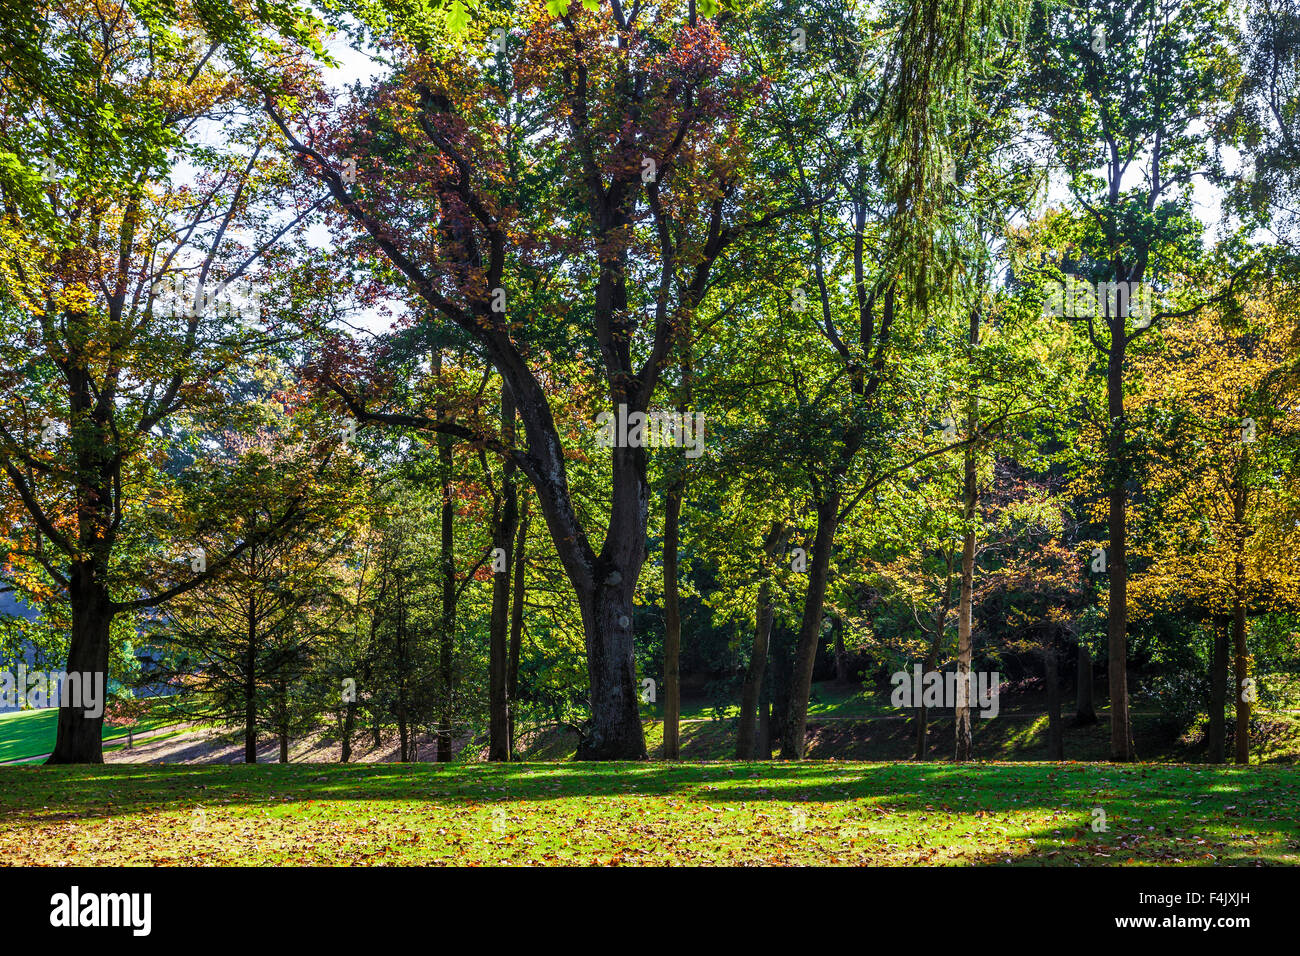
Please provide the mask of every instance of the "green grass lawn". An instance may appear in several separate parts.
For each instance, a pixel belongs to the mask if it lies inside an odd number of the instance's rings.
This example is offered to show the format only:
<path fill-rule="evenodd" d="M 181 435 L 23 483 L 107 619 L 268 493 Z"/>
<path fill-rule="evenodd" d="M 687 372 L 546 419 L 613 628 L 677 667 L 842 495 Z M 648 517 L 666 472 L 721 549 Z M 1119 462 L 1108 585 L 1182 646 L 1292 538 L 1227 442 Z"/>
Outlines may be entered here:
<path fill-rule="evenodd" d="M 43 708 L 24 711 L 18 711 L 0 715 L 0 761 L 21 759 L 51 752 L 55 744 L 57 729 L 57 708 Z M 132 729 L 137 734 L 167 724 L 167 719 L 145 719 Z M 127 727 L 111 727 L 106 724 L 103 729 L 103 740 L 127 737 Z"/>
<path fill-rule="evenodd" d="M 27 767 L 0 767 L 0 864 L 200 865 L 255 864 L 369 865 L 376 864 L 928 864 L 1015 863 L 1056 865 L 1300 863 L 1300 774 L 1283 767 L 1224 768 L 1173 765 L 831 763 L 608 764 L 429 764 Z M 1105 811 L 1107 832 L 1093 832 L 1094 807 Z"/>

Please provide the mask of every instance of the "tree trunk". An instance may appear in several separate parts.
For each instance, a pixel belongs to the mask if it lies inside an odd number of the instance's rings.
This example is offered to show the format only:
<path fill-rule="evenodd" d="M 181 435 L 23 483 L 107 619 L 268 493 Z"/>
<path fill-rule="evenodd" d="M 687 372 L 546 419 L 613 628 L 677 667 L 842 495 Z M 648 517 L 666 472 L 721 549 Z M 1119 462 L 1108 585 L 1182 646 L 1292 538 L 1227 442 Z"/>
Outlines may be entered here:
<path fill-rule="evenodd" d="M 436 762 L 449 762 L 452 758 L 453 659 L 456 604 L 454 541 L 454 511 L 451 492 L 451 485 L 453 461 L 451 436 L 439 432 L 437 443 L 439 460 L 440 514 L 440 561 L 442 592 L 438 669 L 443 699 L 436 737 Z M 442 356 L 438 351 L 434 358 L 434 374 L 441 375 Z M 437 413 L 440 420 L 446 415 L 445 409 L 440 405 Z"/>
<path fill-rule="evenodd" d="M 530 515 L 529 510 L 529 499 L 525 496 L 522 503 L 514 556 L 513 589 L 507 681 L 508 715 L 508 733 L 512 758 L 516 739 L 516 722 L 518 707 L 518 684 L 526 587 L 526 545 Z"/>
<path fill-rule="evenodd" d="M 605 583 L 595 594 L 580 602 L 584 624 L 584 632 L 592 637 L 588 645 L 588 668 L 592 698 L 591 719 L 577 750 L 577 760 L 646 760 L 645 740 L 639 714 L 632 636 L 632 589 L 623 577 L 616 584 Z"/>
<path fill-rule="evenodd" d="M 769 699 L 765 694 L 761 700 L 758 711 L 757 730 L 757 758 L 763 760 L 770 760 L 772 747 L 771 718 L 771 711 Z"/>
<path fill-rule="evenodd" d="M 1042 651 L 1044 680 L 1047 693 L 1048 709 L 1048 759 L 1059 761 L 1063 760 L 1063 730 L 1061 716 L 1061 696 L 1059 682 L 1057 651 L 1054 644 L 1050 644 Z"/>
<path fill-rule="evenodd" d="M 946 621 L 950 605 L 946 595 L 935 609 L 935 618 L 929 646 L 923 669 L 923 674 L 928 674 L 937 670 L 939 652 L 943 639 Z M 916 741 L 915 760 L 925 760 L 928 756 L 928 708 L 924 701 L 924 693 L 918 710 L 916 729 Z M 950 589 L 951 577 L 945 584 L 945 595 Z"/>
<path fill-rule="evenodd" d="M 663 549 L 665 630 L 664 634 L 663 711 L 663 756 L 667 761 L 680 759 L 680 693 L 679 664 L 681 632 L 678 579 L 678 562 L 680 519 L 684 482 L 679 480 L 669 489 L 665 505 L 665 529 Z"/>
<path fill-rule="evenodd" d="M 770 578 L 766 577 L 760 583 L 756 609 L 756 624 L 751 656 L 743 687 L 737 736 L 736 759 L 747 760 L 754 759 L 755 746 L 756 722 L 766 724 L 766 712 L 760 719 L 758 705 L 765 676 L 769 642 L 773 619 Z M 770 745 L 768 750 L 763 759 L 770 757 Z"/>
<path fill-rule="evenodd" d="M 489 625 L 489 743 L 488 760 L 493 761 L 508 761 L 511 756 L 508 673 L 509 663 L 508 630 L 510 623 L 512 552 L 518 515 L 518 503 L 514 480 L 515 465 L 508 458 L 503 467 L 502 489 L 503 501 L 501 516 L 493 535 L 493 548 L 504 555 L 501 572 L 494 571 L 492 601 Z M 503 381 L 501 393 L 501 417 L 503 434 L 507 445 L 514 446 L 515 407 L 508 387 Z"/>
<path fill-rule="evenodd" d="M 1108 354 L 1107 395 L 1111 432 L 1108 443 L 1110 473 L 1108 525 L 1110 550 L 1107 556 L 1109 577 L 1108 620 L 1109 683 L 1111 718 L 1111 753 L 1113 761 L 1128 762 L 1135 758 L 1130 720 L 1127 675 L 1127 629 L 1126 488 L 1127 456 L 1125 434 L 1123 384 L 1125 317 L 1121 315 L 1111 323 L 1112 344 Z"/>
<path fill-rule="evenodd" d="M 832 547 L 838 524 L 840 493 L 834 490 L 817 503 L 817 526 L 798 641 L 796 649 L 788 712 L 782 743 L 781 755 L 783 759 L 804 759 L 807 713 L 816 654 L 821 640 L 821 625 Z"/>
<path fill-rule="evenodd" d="M 755 732 L 756 717 L 760 723 L 768 718 L 759 716 L 759 701 L 763 694 L 773 616 L 770 570 L 764 562 L 759 568 L 760 579 L 756 605 L 756 626 L 749 664 L 743 686 L 737 734 L 736 758 L 744 760 L 753 759 L 756 747 Z M 763 556 L 769 560 L 784 551 L 788 530 L 783 522 L 775 522 L 764 540 Z M 767 752 L 762 754 L 762 759 L 770 758 L 770 745 Z"/>
<path fill-rule="evenodd" d="M 1213 763 L 1224 763 L 1226 754 L 1226 720 L 1225 715 L 1229 677 L 1228 670 L 1230 620 L 1225 618 L 1217 617 L 1213 620 L 1214 640 L 1211 668 L 1209 698 L 1209 717 L 1207 747 L 1207 759 Z"/>
<path fill-rule="evenodd" d="M 963 531 L 958 612 L 957 694 L 955 712 L 955 732 L 954 759 L 959 762 L 971 760 L 973 740 L 969 694 L 969 679 L 973 657 L 972 619 L 974 561 L 976 541 L 975 521 L 978 495 L 976 449 L 973 441 L 978 425 L 978 408 L 972 396 L 967 418 L 967 444 L 964 450 L 963 473 L 963 518 L 965 526 Z M 970 336 L 971 349 L 978 343 L 978 311 L 972 310 Z"/>
<path fill-rule="evenodd" d="M 836 681 L 841 684 L 848 684 L 852 678 L 849 672 L 849 660 L 843 639 L 843 629 L 842 622 L 836 620 L 832 626 L 834 657 L 836 672 Z"/>
<path fill-rule="evenodd" d="M 287 690 L 287 682 L 281 678 L 277 686 L 277 696 L 276 711 L 279 748 L 279 762 L 286 765 L 289 761 L 288 695 Z"/>
<path fill-rule="evenodd" d="M 1086 644 L 1081 638 L 1078 644 L 1076 686 L 1076 713 L 1075 720 L 1078 725 L 1091 725 L 1097 722 L 1094 698 L 1094 680 L 1092 656 Z"/>
<path fill-rule="evenodd" d="M 352 737 L 355 723 L 356 707 L 356 702 L 346 702 L 342 733 L 342 743 L 341 762 L 346 763 L 350 761 L 352 750 Z"/>
<path fill-rule="evenodd" d="M 110 632 L 114 614 L 109 594 L 87 562 L 81 562 L 73 565 L 68 592 L 72 619 L 67 667 L 68 672 L 99 675 L 106 689 L 109 656 Z M 103 713 L 96 717 L 86 716 L 83 708 L 69 706 L 70 702 L 61 700 L 58 716 L 56 744 L 46 764 L 103 763 L 102 739 Z"/>
<path fill-rule="evenodd" d="M 1250 745 L 1250 725 L 1251 703 L 1247 691 L 1249 676 L 1249 658 L 1246 639 L 1246 608 L 1239 592 L 1234 596 L 1233 607 L 1232 634 L 1234 653 L 1235 720 L 1234 737 L 1235 763 L 1244 765 L 1249 763 Z M 1244 567 L 1239 559 L 1237 563 L 1237 575 L 1244 579 Z"/>
<path fill-rule="evenodd" d="M 257 763 L 257 700 L 256 667 L 257 655 L 255 599 L 251 595 L 249 599 L 247 645 L 244 680 L 245 703 L 244 728 L 244 756 L 246 765 Z"/>

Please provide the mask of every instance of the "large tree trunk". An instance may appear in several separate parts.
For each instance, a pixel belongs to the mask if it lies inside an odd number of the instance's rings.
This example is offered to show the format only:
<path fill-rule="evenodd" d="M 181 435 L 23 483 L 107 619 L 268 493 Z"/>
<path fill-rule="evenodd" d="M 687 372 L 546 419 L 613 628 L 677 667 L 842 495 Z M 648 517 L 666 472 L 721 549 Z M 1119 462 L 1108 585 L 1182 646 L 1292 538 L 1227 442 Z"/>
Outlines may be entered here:
<path fill-rule="evenodd" d="M 1230 620 L 1226 618 L 1217 617 L 1213 620 L 1214 640 L 1211 666 L 1209 700 L 1209 718 L 1207 748 L 1207 759 L 1213 763 L 1224 763 L 1226 754 L 1226 722 L 1225 713 L 1227 697 Z"/>
<path fill-rule="evenodd" d="M 647 755 L 636 683 L 633 632 L 633 595 L 645 559 L 649 488 L 646 479 L 646 449 L 638 447 L 613 447 L 613 483 L 609 525 L 602 552 L 590 562 L 551 528 L 575 589 L 583 620 L 591 694 L 591 717 L 577 751 L 577 760 L 645 760 Z M 553 524 L 553 513 L 544 506 L 548 524 Z M 545 506 L 545 495 L 538 495 Z"/>
<path fill-rule="evenodd" d="M 529 498 L 525 496 L 522 503 L 514 556 L 513 591 L 511 615 L 507 681 L 508 715 L 508 730 L 511 754 L 513 758 L 516 737 L 516 723 L 518 708 L 518 685 L 526 585 L 526 545 L 530 517 L 529 510 Z"/>
<path fill-rule="evenodd" d="M 492 761 L 508 761 L 511 756 L 511 744 L 509 714 L 509 660 L 508 631 L 510 619 L 512 552 L 518 515 L 517 495 L 514 483 L 514 463 L 507 458 L 503 468 L 502 489 L 503 498 L 502 511 L 493 535 L 493 549 L 504 555 L 501 572 L 494 571 L 492 601 L 489 625 L 489 746 L 488 759 Z M 514 445 L 515 407 L 508 386 L 503 383 L 501 397 L 502 430 L 508 445 Z"/>
<path fill-rule="evenodd" d="M 632 617 L 634 588 L 645 560 L 649 489 L 646 479 L 646 452 L 641 446 L 612 448 L 612 493 L 609 522 L 601 553 L 595 554 L 574 510 L 564 471 L 564 457 L 544 395 L 517 404 L 525 426 L 530 456 L 528 473 L 559 558 L 574 589 L 583 624 L 591 692 L 591 720 L 577 751 L 578 760 L 646 759 L 646 751 L 636 692 Z M 621 393 L 612 395 L 614 407 L 625 401 L 630 411 L 644 411 L 644 405 Z M 536 387 L 524 375 L 511 379 L 512 389 Z"/>
<path fill-rule="evenodd" d="M 1092 656 L 1086 644 L 1081 638 L 1078 643 L 1077 658 L 1076 691 L 1076 723 L 1080 725 L 1091 725 L 1097 722 L 1094 698 L 1094 680 Z"/>
<path fill-rule="evenodd" d="M 663 757 L 667 760 L 677 760 L 680 756 L 680 690 L 679 667 L 681 628 L 678 579 L 680 516 L 685 481 L 676 481 L 668 491 L 665 507 L 665 531 L 663 553 L 665 631 L 664 635 L 663 742 Z"/>
<path fill-rule="evenodd" d="M 834 490 L 816 504 L 817 525 L 798 641 L 796 648 L 788 711 L 781 749 L 782 759 L 804 759 L 807 713 L 816 654 L 821 640 L 823 610 L 833 544 L 839 521 L 840 493 Z"/>
<path fill-rule="evenodd" d="M 92 675 L 91 680 L 101 680 L 106 689 L 110 643 L 110 632 L 114 614 L 109 593 L 88 563 L 80 562 L 73 565 L 68 592 L 72 616 L 67 672 Z M 60 700 L 56 744 L 46 764 L 103 763 L 102 740 L 103 712 L 98 716 L 86 716 L 84 707 L 70 707 L 70 701 Z"/>
<path fill-rule="evenodd" d="M 582 603 L 584 632 L 594 637 L 588 648 L 588 667 L 591 686 L 592 710 L 591 719 L 578 749 L 577 760 L 646 759 L 645 741 L 639 714 L 632 636 L 632 595 L 624 580 L 616 585 L 606 585 L 595 595 Z"/>
<path fill-rule="evenodd" d="M 1107 556 L 1109 579 L 1108 618 L 1109 685 L 1111 716 L 1111 757 L 1116 762 L 1129 762 L 1135 758 L 1131 729 L 1127 677 L 1127 631 L 1126 484 L 1127 458 L 1125 437 L 1123 382 L 1125 320 L 1123 315 L 1111 323 L 1112 342 L 1108 357 L 1107 384 L 1108 409 L 1111 429 L 1108 445 L 1110 475 L 1109 494 L 1109 552 Z"/>

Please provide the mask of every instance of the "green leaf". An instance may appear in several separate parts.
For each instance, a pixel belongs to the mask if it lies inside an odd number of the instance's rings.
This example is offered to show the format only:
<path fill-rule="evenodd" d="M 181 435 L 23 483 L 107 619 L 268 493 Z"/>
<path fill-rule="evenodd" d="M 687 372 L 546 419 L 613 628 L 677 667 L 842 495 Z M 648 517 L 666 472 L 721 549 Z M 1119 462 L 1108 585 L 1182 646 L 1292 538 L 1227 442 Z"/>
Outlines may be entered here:
<path fill-rule="evenodd" d="M 548 13 L 552 16 L 557 18 L 566 15 L 569 9 L 571 0 L 548 0 L 546 8 Z"/>
<path fill-rule="evenodd" d="M 453 0 L 447 11 L 447 27 L 453 33 L 462 33 L 467 29 L 469 22 L 469 14 L 462 0 Z"/>

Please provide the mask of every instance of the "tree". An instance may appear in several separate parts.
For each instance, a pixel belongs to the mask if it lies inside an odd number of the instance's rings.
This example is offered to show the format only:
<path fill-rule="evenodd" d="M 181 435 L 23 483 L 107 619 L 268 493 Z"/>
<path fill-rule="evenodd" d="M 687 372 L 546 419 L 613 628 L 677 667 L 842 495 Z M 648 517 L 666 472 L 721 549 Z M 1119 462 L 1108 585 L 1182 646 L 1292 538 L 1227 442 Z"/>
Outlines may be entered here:
<path fill-rule="evenodd" d="M 681 312 L 704 293 L 713 265 L 748 223 L 742 148 L 729 131 L 753 91 L 731 68 L 731 56 L 713 23 L 692 16 L 684 23 L 657 9 L 578 11 L 554 15 L 531 3 L 492 68 L 462 55 L 433 24 L 401 8 L 387 37 L 403 51 L 403 72 L 359 106 L 334 118 L 327 129 L 291 122 L 291 97 L 309 93 L 304 87 L 267 89 L 266 107 L 291 150 L 432 314 L 462 330 L 501 375 L 519 411 L 527 447 L 520 450 L 451 422 L 424 421 L 425 428 L 483 444 L 513 462 L 531 483 L 582 613 L 591 686 L 591 723 L 579 756 L 604 759 L 645 757 L 632 654 L 632 599 L 645 554 L 648 492 L 645 447 L 613 447 L 608 524 L 598 551 L 591 526 L 575 512 L 564 441 L 544 384 L 536 346 L 554 323 L 595 346 L 599 358 L 589 372 L 604 384 L 611 413 L 646 414 L 678 333 Z M 360 155 L 356 188 L 343 178 L 345 156 Z M 492 21 L 485 13 L 468 34 L 483 46 Z"/>
<path fill-rule="evenodd" d="M 165 604 L 221 571 L 254 542 L 242 540 L 195 572 L 176 575 L 176 555 L 132 550 L 143 541 L 179 543 L 155 508 L 170 484 L 159 464 L 181 451 L 178 416 L 222 411 L 218 376 L 266 343 L 266 336 L 230 320 L 233 305 L 255 324 L 260 310 L 238 283 L 258 278 L 255 267 L 298 222 L 280 218 L 246 85 L 231 81 L 232 60 L 251 66 L 247 48 L 256 26 L 223 5 L 182 4 L 113 8 L 57 3 L 41 8 L 6 9 L 4 97 L 0 176 L 5 209 L 0 323 L 0 495 L 19 537 L 7 553 L 20 578 L 66 600 L 70 616 L 68 671 L 105 673 L 115 619 Z M 101 762 L 101 719 L 62 707 L 52 763 Z M 260 10 L 309 47 L 313 28 L 277 3 Z M 214 121 L 230 134 L 224 149 L 201 145 L 199 127 Z M 168 173 L 183 158 L 197 170 L 193 184 L 175 183 Z M 275 51 L 274 29 L 257 40 L 266 52 Z M 232 58 L 213 56 L 222 42 Z"/>
<path fill-rule="evenodd" d="M 1128 500 L 1133 479 L 1125 401 L 1129 347 L 1170 314 L 1148 298 L 1144 309 L 1138 309 L 1139 295 L 1167 282 L 1168 263 L 1193 253 L 1199 230 L 1190 210 L 1192 180 L 1209 172 L 1208 133 L 1200 119 L 1222 110 L 1231 101 L 1241 76 L 1230 48 L 1232 33 L 1227 4 L 1218 1 L 1144 0 L 1136 4 L 1105 1 L 1070 7 L 1035 6 L 1028 42 L 1033 69 L 1025 90 L 1049 140 L 1053 165 L 1061 169 L 1080 216 L 1073 256 L 1060 264 L 1103 293 L 1067 310 L 1048 303 L 1048 308 L 1086 326 L 1088 339 L 1103 363 L 1106 431 L 1104 480 L 1107 498 L 1108 637 L 1112 759 L 1134 760 L 1127 679 Z M 1099 157 L 1104 158 L 1100 177 L 1095 171 Z"/>
<path fill-rule="evenodd" d="M 1158 416 L 1150 500 L 1142 510 L 1144 536 L 1135 552 L 1151 562 L 1133 585 L 1134 614 L 1146 618 L 1155 608 L 1197 607 L 1215 628 L 1215 652 L 1211 676 L 1209 751 L 1212 759 L 1222 759 L 1224 750 L 1224 696 L 1230 652 L 1232 660 L 1232 698 L 1236 720 L 1234 738 L 1236 763 L 1248 763 L 1251 706 L 1256 698 L 1248 644 L 1248 618 L 1259 613 L 1300 607 L 1300 581 L 1291 558 L 1297 535 L 1290 516 L 1300 464 L 1300 421 L 1295 414 L 1298 364 L 1290 331 L 1274 303 L 1260 300 L 1238 317 L 1207 311 L 1163 330 L 1165 349 L 1145 359 L 1139 407 Z"/>

